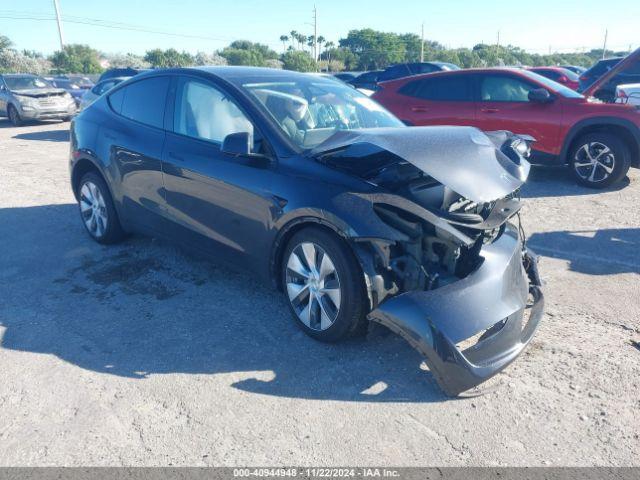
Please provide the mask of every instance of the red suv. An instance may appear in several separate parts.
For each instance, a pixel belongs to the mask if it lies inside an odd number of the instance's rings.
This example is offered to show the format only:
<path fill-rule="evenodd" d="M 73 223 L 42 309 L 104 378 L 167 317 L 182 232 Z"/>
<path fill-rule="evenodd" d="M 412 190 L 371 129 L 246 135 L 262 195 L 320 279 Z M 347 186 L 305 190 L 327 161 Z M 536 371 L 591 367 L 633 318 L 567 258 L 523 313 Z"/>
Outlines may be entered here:
<path fill-rule="evenodd" d="M 640 154 L 640 109 L 630 105 L 605 103 L 579 93 L 525 69 L 497 69 L 475 69 L 441 72 L 404 78 L 384 83 L 372 97 L 409 125 L 471 125 L 486 131 L 505 130 L 533 136 L 536 140 L 531 159 L 532 163 L 552 165 L 569 164 L 577 182 L 590 187 L 602 188 L 623 179 L 631 164 L 637 167 Z M 640 57 L 638 49 L 633 55 Z"/>
<path fill-rule="evenodd" d="M 574 90 L 578 90 L 579 86 L 579 76 L 575 73 L 567 69 L 559 67 L 530 67 L 528 70 L 543 76 Z"/>

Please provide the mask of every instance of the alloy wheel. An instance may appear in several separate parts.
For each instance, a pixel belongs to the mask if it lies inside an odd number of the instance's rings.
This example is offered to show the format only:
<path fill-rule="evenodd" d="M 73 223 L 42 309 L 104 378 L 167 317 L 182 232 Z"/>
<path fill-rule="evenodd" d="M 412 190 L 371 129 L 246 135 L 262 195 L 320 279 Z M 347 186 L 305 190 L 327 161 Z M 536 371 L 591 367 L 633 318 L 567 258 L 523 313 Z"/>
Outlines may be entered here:
<path fill-rule="evenodd" d="M 91 235 L 97 238 L 104 236 L 108 225 L 108 215 L 104 197 L 98 186 L 91 181 L 87 181 L 82 186 L 80 190 L 80 201 L 79 201 L 82 218 L 87 229 Z"/>
<path fill-rule="evenodd" d="M 615 156 L 612 150 L 606 145 L 600 142 L 589 142 L 578 149 L 575 154 L 573 163 L 573 167 L 578 175 L 582 179 L 592 183 L 597 183 L 606 180 L 612 173 L 615 167 Z"/>
<path fill-rule="evenodd" d="M 287 263 L 285 280 L 289 300 L 300 321 L 309 328 L 320 331 L 328 329 L 335 321 L 340 311 L 341 297 L 340 281 L 334 263 L 327 253 L 317 243 L 305 242 L 298 245 L 292 250 Z"/>

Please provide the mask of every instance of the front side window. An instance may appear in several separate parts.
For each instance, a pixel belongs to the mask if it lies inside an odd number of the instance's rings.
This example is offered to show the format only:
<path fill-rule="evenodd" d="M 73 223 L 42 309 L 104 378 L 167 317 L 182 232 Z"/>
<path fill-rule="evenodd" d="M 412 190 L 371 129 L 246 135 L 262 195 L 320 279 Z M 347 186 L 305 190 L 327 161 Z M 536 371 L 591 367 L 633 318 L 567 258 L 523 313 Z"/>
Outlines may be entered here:
<path fill-rule="evenodd" d="M 109 99 L 112 106 L 116 111 L 125 117 L 143 124 L 159 128 L 163 128 L 166 99 L 170 80 L 169 76 L 161 76 L 144 79 L 128 85 L 111 95 Z"/>
<path fill-rule="evenodd" d="M 324 80 L 311 76 L 290 81 L 251 83 L 243 84 L 242 88 L 262 106 L 287 136 L 299 147 L 303 149 L 313 148 L 326 140 L 340 130 L 350 130 L 377 127 L 400 127 L 404 126 L 398 119 L 373 100 L 345 84 L 329 80 Z"/>
<path fill-rule="evenodd" d="M 174 115 L 174 132 L 195 138 L 222 143 L 226 136 L 234 133 L 247 132 L 253 137 L 254 131 L 253 125 L 232 99 L 220 90 L 209 84 L 193 79 L 184 77 L 180 79 Z"/>
<path fill-rule="evenodd" d="M 530 91 L 534 90 L 538 87 L 510 76 L 494 75 L 487 75 L 482 78 L 480 92 L 480 97 L 482 101 L 491 102 L 529 102 L 528 95 Z"/>

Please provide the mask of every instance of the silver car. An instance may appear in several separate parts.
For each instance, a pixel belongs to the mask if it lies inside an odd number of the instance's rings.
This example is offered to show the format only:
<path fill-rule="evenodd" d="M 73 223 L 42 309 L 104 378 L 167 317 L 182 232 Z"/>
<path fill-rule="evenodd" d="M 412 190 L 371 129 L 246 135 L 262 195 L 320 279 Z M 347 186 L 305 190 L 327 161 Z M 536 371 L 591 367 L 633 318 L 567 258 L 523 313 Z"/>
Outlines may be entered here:
<path fill-rule="evenodd" d="M 103 94 L 110 90 L 118 84 L 131 77 L 114 77 L 99 82 L 89 90 L 86 91 L 81 98 L 79 106 L 79 110 L 82 110 L 87 107 Z"/>
<path fill-rule="evenodd" d="M 77 109 L 73 97 L 63 89 L 54 87 L 42 77 L 26 74 L 5 74 L 0 76 L 0 114 L 6 115 L 15 127 L 28 120 L 60 119 L 66 122 L 76 113 Z"/>

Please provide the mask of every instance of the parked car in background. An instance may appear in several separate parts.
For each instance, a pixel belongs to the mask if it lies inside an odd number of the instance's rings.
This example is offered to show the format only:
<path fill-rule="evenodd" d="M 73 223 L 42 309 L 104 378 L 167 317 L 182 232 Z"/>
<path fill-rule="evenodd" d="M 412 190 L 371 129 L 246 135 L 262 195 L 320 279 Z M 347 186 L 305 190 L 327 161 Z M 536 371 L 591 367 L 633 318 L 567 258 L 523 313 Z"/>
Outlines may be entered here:
<path fill-rule="evenodd" d="M 144 72 L 150 71 L 150 69 L 143 69 L 128 67 L 126 68 L 114 68 L 107 70 L 101 74 L 99 78 L 97 83 L 101 82 L 101 81 L 117 77 L 120 78 L 124 77 L 128 78 Z"/>
<path fill-rule="evenodd" d="M 581 75 L 583 73 L 588 69 L 586 68 L 581 66 L 567 65 L 560 65 L 559 67 L 569 70 L 577 74 L 577 75 Z"/>
<path fill-rule="evenodd" d="M 383 323 L 423 354 L 433 376 L 447 393 L 455 395 L 490 378 L 512 362 L 531 340 L 543 314 L 543 298 L 535 259 L 518 228 L 512 225 L 523 204 L 516 193 L 529 173 L 527 139 L 503 132 L 485 134 L 471 127 L 408 128 L 377 103 L 336 79 L 280 70 L 245 67 L 206 67 L 161 70 L 134 77 L 107 92 L 74 119 L 71 129 L 70 173 L 82 223 L 92 239 L 103 244 L 119 242 L 128 231 L 163 236 L 227 263 L 247 269 L 282 290 L 296 325 L 316 340 L 331 342 L 365 332 L 368 321 Z"/>
<path fill-rule="evenodd" d="M 354 71 L 346 71 L 342 72 L 338 72 L 331 74 L 335 77 L 345 82 L 348 82 L 354 79 L 359 76 L 362 72 Z"/>
<path fill-rule="evenodd" d="M 502 129 L 532 136 L 536 140 L 531 159 L 533 163 L 552 165 L 568 164 L 576 180 L 581 184 L 595 188 L 602 188 L 620 181 L 628 171 L 630 164 L 638 166 L 640 154 L 640 110 L 630 105 L 596 102 L 558 83 L 525 69 L 503 69 L 474 69 L 436 73 L 406 78 L 380 84 L 373 98 L 409 125 L 471 125 L 486 131 Z"/>
<path fill-rule="evenodd" d="M 579 78 L 579 91 L 581 92 L 585 90 L 599 78 L 608 72 L 624 58 L 622 57 L 617 57 L 600 60 L 591 67 L 581 74 Z"/>
<path fill-rule="evenodd" d="M 608 72 L 598 78 L 587 87 L 581 90 L 585 95 L 592 96 L 606 102 L 614 102 L 616 99 L 616 89 L 618 85 L 623 85 L 640 83 L 640 48 L 634 52 L 625 57 L 609 69 Z"/>
<path fill-rule="evenodd" d="M 616 103 L 628 104 L 633 105 L 640 106 L 640 83 L 635 84 L 618 85 L 616 88 Z"/>
<path fill-rule="evenodd" d="M 439 62 L 418 62 L 414 63 L 397 64 L 388 67 L 378 75 L 377 81 L 381 82 L 414 75 L 443 71 L 459 70 L 461 68 L 453 63 Z"/>
<path fill-rule="evenodd" d="M 376 89 L 378 77 L 383 70 L 375 70 L 373 71 L 364 72 L 348 82 L 356 88 L 361 89 L 371 90 L 372 91 Z"/>
<path fill-rule="evenodd" d="M 79 107 L 81 99 L 85 92 L 93 86 L 93 83 L 88 79 L 84 82 L 66 77 L 54 77 L 49 81 L 54 87 L 61 88 L 68 92 L 74 99 L 77 107 Z"/>
<path fill-rule="evenodd" d="M 570 70 L 559 67 L 530 67 L 529 70 L 550 79 L 559 83 L 573 90 L 577 90 L 579 87 L 579 76 Z"/>
<path fill-rule="evenodd" d="M 112 88 L 130 77 L 114 77 L 106 80 L 99 81 L 94 87 L 89 90 L 86 90 L 81 98 L 79 109 L 82 110 L 92 103 L 100 96 L 108 91 Z"/>
<path fill-rule="evenodd" d="M 76 112 L 76 105 L 72 96 L 63 89 L 54 87 L 42 77 L 26 74 L 2 74 L 0 78 L 0 114 L 6 115 L 14 126 L 20 126 L 24 121 L 33 120 L 58 119 L 68 121 Z"/>

